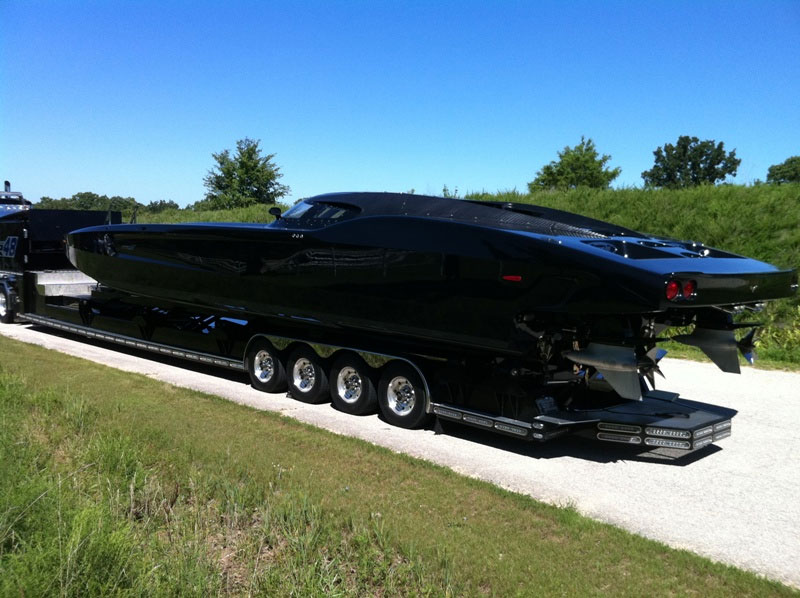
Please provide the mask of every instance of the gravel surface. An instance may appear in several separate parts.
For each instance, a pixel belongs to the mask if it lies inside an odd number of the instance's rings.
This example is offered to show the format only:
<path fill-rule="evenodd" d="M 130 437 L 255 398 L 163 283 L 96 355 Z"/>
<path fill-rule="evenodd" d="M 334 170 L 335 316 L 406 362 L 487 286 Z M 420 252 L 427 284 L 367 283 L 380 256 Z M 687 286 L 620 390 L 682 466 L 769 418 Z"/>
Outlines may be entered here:
<path fill-rule="evenodd" d="M 246 377 L 215 370 L 209 374 L 146 354 L 124 352 L 116 347 L 86 343 L 30 326 L 0 324 L 0 334 L 181 386 L 225 397 L 235 402 L 284 414 L 342 435 L 352 436 L 449 467 L 456 471 L 554 504 L 574 506 L 581 513 L 663 542 L 732 564 L 800 588 L 800 374 L 746 369 L 741 376 L 723 374 L 713 365 L 666 359 L 661 366 L 668 379 L 660 386 L 687 398 L 738 409 L 731 438 L 688 455 L 664 449 L 646 452 L 569 437 L 544 445 L 527 444 L 452 424 L 446 427 L 447 434 L 437 435 L 431 430 L 410 431 L 392 427 L 375 416 L 357 417 L 342 414 L 328 405 L 307 405 L 283 396 L 259 393 L 248 386 Z"/>

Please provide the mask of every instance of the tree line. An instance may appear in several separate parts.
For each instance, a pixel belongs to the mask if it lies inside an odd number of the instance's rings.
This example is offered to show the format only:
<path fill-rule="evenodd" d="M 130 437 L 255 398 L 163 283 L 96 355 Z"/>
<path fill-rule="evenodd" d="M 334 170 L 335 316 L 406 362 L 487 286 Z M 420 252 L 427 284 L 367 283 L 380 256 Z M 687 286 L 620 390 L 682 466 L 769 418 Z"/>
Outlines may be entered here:
<path fill-rule="evenodd" d="M 181 209 L 176 202 L 169 200 L 162 200 L 152 201 L 147 204 L 141 204 L 131 197 L 112 196 L 102 195 L 92 192 L 80 192 L 68 197 L 56 199 L 46 196 L 41 197 L 40 201 L 33 206 L 36 208 L 51 209 L 100 210 L 120 211 L 126 213 L 137 212 L 158 213 L 168 209 Z"/>
<path fill-rule="evenodd" d="M 237 141 L 235 155 L 228 150 L 211 154 L 216 163 L 203 180 L 207 190 L 204 199 L 187 206 L 187 210 L 218 210 L 235 208 L 258 204 L 273 204 L 290 192 L 290 188 L 278 182 L 283 175 L 273 161 L 275 154 L 261 155 L 260 140 L 244 139 Z M 92 192 L 81 192 L 59 199 L 43 196 L 34 208 L 55 209 L 111 210 L 126 214 L 143 213 L 157 213 L 172 209 L 181 209 L 175 201 L 162 199 L 145 204 L 141 204 L 131 197 L 99 195 Z"/>
<path fill-rule="evenodd" d="M 260 140 L 245 138 L 236 142 L 235 154 L 228 149 L 212 154 L 215 164 L 204 179 L 205 198 L 186 207 L 190 210 L 217 210 L 237 208 L 258 204 L 273 204 L 290 192 L 290 188 L 279 182 L 283 175 L 274 161 L 275 154 L 262 155 Z M 723 142 L 682 135 L 674 143 L 667 143 L 653 151 L 654 163 L 652 168 L 641 173 L 645 188 L 683 188 L 720 182 L 730 176 L 735 177 L 741 161 L 736 155 L 736 150 L 726 151 Z M 570 189 L 579 187 L 608 188 L 621 172 L 621 168 L 608 166 L 612 156 L 599 153 L 593 140 L 582 136 L 580 143 L 557 152 L 557 158 L 542 167 L 528 185 L 529 192 Z M 118 210 L 127 214 L 139 212 L 154 213 L 180 208 L 176 202 L 163 199 L 140 205 L 133 197 L 108 196 L 81 191 L 68 198 L 56 199 L 44 196 L 34 207 L 41 208 Z M 793 156 L 781 163 L 768 167 L 766 184 L 800 183 L 800 156 Z M 446 197 L 457 197 L 457 189 L 453 193 L 445 186 L 442 193 Z"/>
<path fill-rule="evenodd" d="M 697 137 L 681 135 L 675 144 L 667 143 L 655 150 L 653 167 L 641 173 L 645 188 L 663 188 L 676 189 L 708 184 L 712 185 L 724 180 L 729 176 L 735 177 L 741 161 L 736 155 L 736 149 L 726 153 L 723 142 L 712 140 L 701 140 Z M 543 190 L 558 189 L 570 189 L 579 187 L 608 188 L 621 172 L 619 167 L 613 169 L 606 166 L 611 159 L 610 155 L 600 155 L 592 139 L 582 137 L 580 143 L 573 147 L 568 146 L 558 153 L 558 159 L 552 161 L 537 172 L 534 180 L 527 184 L 531 193 Z M 767 184 L 800 182 L 800 156 L 793 156 L 782 163 L 769 167 L 767 175 Z"/>

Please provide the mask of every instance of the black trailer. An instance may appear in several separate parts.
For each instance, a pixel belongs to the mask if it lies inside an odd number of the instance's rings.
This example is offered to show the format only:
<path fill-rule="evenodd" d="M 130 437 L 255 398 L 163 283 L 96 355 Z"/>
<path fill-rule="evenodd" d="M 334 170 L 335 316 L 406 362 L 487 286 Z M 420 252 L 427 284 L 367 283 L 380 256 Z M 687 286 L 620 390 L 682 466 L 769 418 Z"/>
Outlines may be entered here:
<path fill-rule="evenodd" d="M 84 337 L 236 371 L 247 372 L 254 388 L 268 392 L 288 391 L 297 400 L 314 403 L 331 400 L 338 409 L 356 415 L 379 411 L 390 424 L 408 428 L 419 427 L 434 417 L 540 443 L 569 433 L 641 448 L 667 447 L 684 450 L 698 449 L 729 436 L 735 410 L 681 399 L 677 394 L 654 389 L 642 378 L 641 401 L 622 399 L 602 377 L 594 376 L 578 393 L 568 382 L 555 377 L 544 382 L 507 360 L 490 353 L 463 355 L 457 349 L 420 352 L 412 343 L 310 326 L 299 318 L 279 322 L 219 309 L 203 312 L 184 304 L 153 300 L 103 286 L 72 267 L 64 253 L 64 235 L 73 229 L 120 221 L 119 214 L 85 211 L 33 210 L 22 204 L 0 216 L 2 321 L 22 320 Z"/>

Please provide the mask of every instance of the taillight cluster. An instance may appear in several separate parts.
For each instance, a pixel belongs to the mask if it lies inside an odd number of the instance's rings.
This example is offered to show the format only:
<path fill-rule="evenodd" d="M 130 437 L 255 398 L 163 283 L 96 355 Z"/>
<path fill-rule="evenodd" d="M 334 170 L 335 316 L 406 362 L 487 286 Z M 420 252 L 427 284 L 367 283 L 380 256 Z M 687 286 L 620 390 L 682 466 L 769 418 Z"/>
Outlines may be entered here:
<path fill-rule="evenodd" d="M 665 289 L 665 293 L 667 300 L 671 301 L 686 300 L 691 300 L 695 298 L 697 289 L 697 281 L 691 280 L 680 281 L 673 279 L 667 282 Z"/>

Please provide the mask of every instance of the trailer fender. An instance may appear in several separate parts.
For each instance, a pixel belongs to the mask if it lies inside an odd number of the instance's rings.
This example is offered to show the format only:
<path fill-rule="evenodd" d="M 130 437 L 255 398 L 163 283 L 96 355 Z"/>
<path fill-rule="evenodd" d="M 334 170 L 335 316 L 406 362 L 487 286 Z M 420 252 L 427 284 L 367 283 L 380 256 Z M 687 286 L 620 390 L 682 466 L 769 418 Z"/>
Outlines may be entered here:
<path fill-rule="evenodd" d="M 19 298 L 16 289 L 16 281 L 5 276 L 0 285 L 0 321 L 3 323 L 10 323 L 14 322 L 16 313 L 19 305 Z"/>

